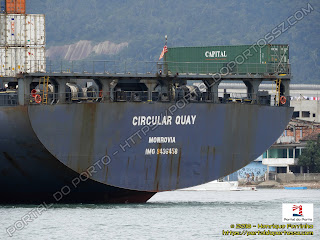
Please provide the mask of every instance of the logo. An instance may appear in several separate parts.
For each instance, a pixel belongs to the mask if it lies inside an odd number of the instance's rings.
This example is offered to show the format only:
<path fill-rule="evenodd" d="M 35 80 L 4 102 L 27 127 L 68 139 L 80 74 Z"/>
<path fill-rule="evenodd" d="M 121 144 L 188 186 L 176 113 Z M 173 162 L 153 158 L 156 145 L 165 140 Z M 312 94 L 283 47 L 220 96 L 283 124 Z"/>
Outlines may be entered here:
<path fill-rule="evenodd" d="M 226 51 L 206 51 L 205 53 L 205 57 L 208 58 L 220 58 L 227 57 Z"/>
<path fill-rule="evenodd" d="M 282 222 L 313 222 L 313 204 L 306 204 L 298 203 L 294 203 L 292 204 L 282 204 Z"/>
<path fill-rule="evenodd" d="M 303 209 L 302 205 L 293 205 L 293 217 L 303 217 L 303 216 L 302 207 Z"/>

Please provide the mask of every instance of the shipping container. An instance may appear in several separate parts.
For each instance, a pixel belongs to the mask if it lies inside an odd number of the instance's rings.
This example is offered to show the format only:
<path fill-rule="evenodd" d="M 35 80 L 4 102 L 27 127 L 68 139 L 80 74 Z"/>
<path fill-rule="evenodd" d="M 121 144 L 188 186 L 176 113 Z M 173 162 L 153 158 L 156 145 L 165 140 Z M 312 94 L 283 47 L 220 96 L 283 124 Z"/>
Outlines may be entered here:
<path fill-rule="evenodd" d="M 5 13 L 6 11 L 6 0 L 0 0 L 0 13 Z"/>
<path fill-rule="evenodd" d="M 45 16 L 42 14 L 31 14 L 27 15 L 13 14 L 0 14 L 0 46 L 4 47 L 7 46 L 45 46 Z"/>
<path fill-rule="evenodd" d="M 3 46 L 12 45 L 21 46 L 25 45 L 25 24 L 26 20 L 25 15 L 11 14 L 7 15 L 5 14 L 1 14 L 0 17 L 0 45 Z"/>
<path fill-rule="evenodd" d="M 0 65 L 1 63 L 0 72 L 0 76 L 5 77 L 15 77 L 16 74 L 23 73 L 46 72 L 46 68 L 45 47 L 0 47 Z"/>
<path fill-rule="evenodd" d="M 169 48 L 164 58 L 166 65 L 168 71 L 172 73 L 186 73 L 209 74 L 219 73 L 224 74 L 228 73 L 235 74 L 245 74 L 250 73 L 254 74 L 261 73 L 289 73 L 289 46 L 287 45 L 274 44 L 261 47 L 254 45 L 226 46 L 189 47 L 181 47 Z"/>
<path fill-rule="evenodd" d="M 6 0 L 6 12 L 9 14 L 25 14 L 26 12 L 26 5 L 25 0 Z"/>
<path fill-rule="evenodd" d="M 46 41 L 45 36 L 45 15 L 41 14 L 30 14 L 26 15 L 26 43 L 28 46 L 37 45 L 45 45 Z"/>

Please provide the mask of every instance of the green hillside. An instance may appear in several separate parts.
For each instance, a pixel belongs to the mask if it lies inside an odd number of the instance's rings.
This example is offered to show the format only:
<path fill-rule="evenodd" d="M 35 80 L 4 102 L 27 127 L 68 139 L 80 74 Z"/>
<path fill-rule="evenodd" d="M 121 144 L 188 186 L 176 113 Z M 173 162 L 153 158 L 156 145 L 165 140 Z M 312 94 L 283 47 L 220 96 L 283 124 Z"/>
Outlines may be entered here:
<path fill-rule="evenodd" d="M 290 60 L 292 65 L 293 83 L 320 83 L 320 4 L 319 0 L 304 1 L 300 0 L 266 1 L 232 1 L 220 0 L 216 1 L 206 0 L 137 0 L 133 1 L 125 0 L 28 0 L 27 5 L 27 13 L 46 13 L 47 35 L 47 47 L 60 46 L 77 42 L 81 40 L 90 40 L 96 42 L 110 41 L 115 43 L 128 42 L 130 46 L 115 56 L 90 56 L 90 58 L 109 59 L 127 59 L 143 61 L 153 61 L 157 60 L 164 44 L 164 35 L 168 35 L 168 46 L 195 46 L 252 44 L 273 31 L 276 27 L 285 31 L 271 43 L 284 43 L 290 45 Z M 303 8 L 308 9 L 308 1 L 314 10 L 303 16 L 296 12 Z M 295 23 L 289 28 L 288 20 Z M 302 17 L 301 21 L 295 20 Z"/>

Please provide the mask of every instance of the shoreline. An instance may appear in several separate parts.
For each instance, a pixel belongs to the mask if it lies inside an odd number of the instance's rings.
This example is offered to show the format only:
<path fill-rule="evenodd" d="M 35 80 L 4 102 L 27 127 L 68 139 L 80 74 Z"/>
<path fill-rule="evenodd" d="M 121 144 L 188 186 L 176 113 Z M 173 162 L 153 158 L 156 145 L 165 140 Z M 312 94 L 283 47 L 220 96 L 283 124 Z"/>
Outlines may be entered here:
<path fill-rule="evenodd" d="M 244 184 L 240 184 L 239 182 L 239 187 L 247 187 L 251 186 L 259 188 L 281 189 L 284 189 L 284 187 L 307 187 L 307 189 L 320 189 L 320 182 L 299 182 L 285 183 L 281 183 L 274 181 L 265 181 L 267 182 L 258 183 Z"/>
<path fill-rule="evenodd" d="M 274 186 L 274 188 L 279 189 L 281 189 L 285 187 L 307 187 L 309 189 L 320 189 L 320 182 L 298 182 L 294 183 L 282 183 L 277 186 Z"/>

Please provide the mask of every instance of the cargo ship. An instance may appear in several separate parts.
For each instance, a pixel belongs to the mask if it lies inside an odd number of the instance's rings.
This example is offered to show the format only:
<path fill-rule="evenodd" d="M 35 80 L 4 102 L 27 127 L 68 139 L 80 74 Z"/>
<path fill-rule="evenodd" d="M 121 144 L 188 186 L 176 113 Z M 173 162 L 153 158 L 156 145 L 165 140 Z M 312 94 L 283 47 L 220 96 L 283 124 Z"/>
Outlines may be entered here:
<path fill-rule="evenodd" d="M 255 60 L 239 63 L 230 49 L 224 50 L 217 46 L 183 49 L 184 58 L 178 59 L 182 48 L 166 48 L 163 62 L 143 63 L 141 70 L 135 71 L 116 61 L 92 61 L 89 66 L 75 62 L 61 62 L 55 65 L 40 54 L 38 59 L 17 63 L 20 59 L 2 64 L 0 102 L 0 170 L 1 204 L 26 203 L 144 203 L 158 192 L 186 188 L 216 180 L 240 169 L 258 157 L 274 143 L 284 130 L 292 115 L 293 110 L 290 106 L 289 82 L 291 77 L 289 62 L 287 45 L 267 45 L 261 52 L 253 53 Z M 225 93 L 218 95 L 219 84 L 223 81 L 244 82 L 248 93 L 241 95 Z M 275 82 L 275 93 L 259 91 L 260 82 Z M 188 85 L 189 81 L 204 82 L 206 90 Z M 26 42 L 17 47 L 26 49 L 44 47 L 40 45 L 30 45 Z M 260 60 L 261 53 L 270 55 Z M 205 59 L 191 58 L 198 55 Z M 6 59 L 11 54 L 7 50 Z"/>

